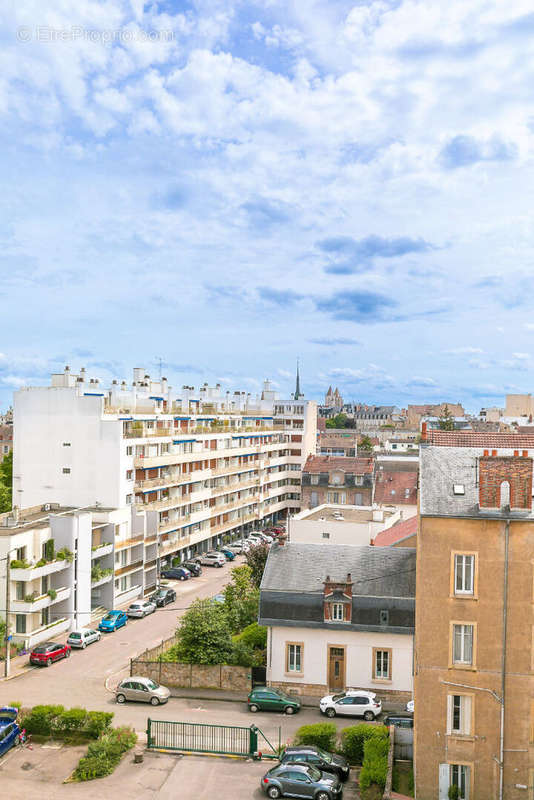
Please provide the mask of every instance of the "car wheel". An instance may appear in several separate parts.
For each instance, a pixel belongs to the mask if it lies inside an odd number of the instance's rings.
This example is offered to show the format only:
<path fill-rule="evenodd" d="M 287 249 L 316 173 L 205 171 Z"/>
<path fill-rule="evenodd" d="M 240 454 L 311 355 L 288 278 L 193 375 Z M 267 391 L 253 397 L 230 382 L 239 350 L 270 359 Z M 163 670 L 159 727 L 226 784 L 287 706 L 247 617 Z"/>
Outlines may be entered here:
<path fill-rule="evenodd" d="M 88 644 L 84 641 L 82 644 L 82 649 L 86 649 L 87 645 Z"/>
<path fill-rule="evenodd" d="M 331 800 L 329 793 L 324 791 L 321 791 L 316 795 L 315 800 Z"/>
<path fill-rule="evenodd" d="M 249 711 L 255 713 L 259 711 L 259 707 L 255 704 L 251 704 L 249 707 Z"/>
<path fill-rule="evenodd" d="M 267 796 L 273 800 L 277 800 L 276 799 L 281 797 L 281 791 L 275 786 L 271 786 L 267 791 Z"/>
<path fill-rule="evenodd" d="M 287 706 L 284 710 L 285 714 L 290 715 L 294 714 L 295 713 L 295 709 L 291 706 Z"/>
<path fill-rule="evenodd" d="M 160 703 L 159 699 L 155 696 L 151 698 L 150 703 L 153 706 L 158 706 Z"/>
<path fill-rule="evenodd" d="M 186 580 L 185 579 L 185 576 L 181 576 L 180 579 L 182 581 Z"/>
<path fill-rule="evenodd" d="M 334 708 L 327 708 L 325 712 L 326 716 L 330 718 L 332 718 L 336 716 L 336 712 Z"/>
<path fill-rule="evenodd" d="M 375 719 L 375 715 L 370 711 L 366 711 L 363 716 L 365 721 L 372 721 Z"/>
<path fill-rule="evenodd" d="M 126 703 L 125 702 L 126 698 L 125 697 L 123 694 L 118 694 L 116 697 L 116 702 L 120 704 Z"/>
<path fill-rule="evenodd" d="M 65 658 L 69 658 L 70 656 L 70 652 L 72 651 L 68 650 L 65 653 Z"/>
<path fill-rule="evenodd" d="M 52 661 L 50 658 L 46 660 L 46 663 L 45 661 L 47 667 L 50 667 L 52 665 Z"/>
<path fill-rule="evenodd" d="M 96 641 L 100 641 L 101 639 L 101 635 L 100 632 L 97 636 L 97 637 Z"/>

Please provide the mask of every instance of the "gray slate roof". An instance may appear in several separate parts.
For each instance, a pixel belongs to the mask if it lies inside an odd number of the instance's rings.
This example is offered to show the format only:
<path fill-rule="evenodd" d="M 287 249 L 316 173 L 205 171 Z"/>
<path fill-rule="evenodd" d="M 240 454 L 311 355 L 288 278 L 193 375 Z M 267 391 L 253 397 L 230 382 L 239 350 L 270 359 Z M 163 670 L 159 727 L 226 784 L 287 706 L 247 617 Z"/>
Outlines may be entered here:
<path fill-rule="evenodd" d="M 416 550 L 411 548 L 402 548 L 322 544 L 288 543 L 283 546 L 275 544 L 271 547 L 261 585 L 261 591 L 312 593 L 323 593 L 325 577 L 329 575 L 332 581 L 345 581 L 348 572 L 352 575 L 354 596 L 415 598 L 415 580 Z"/>

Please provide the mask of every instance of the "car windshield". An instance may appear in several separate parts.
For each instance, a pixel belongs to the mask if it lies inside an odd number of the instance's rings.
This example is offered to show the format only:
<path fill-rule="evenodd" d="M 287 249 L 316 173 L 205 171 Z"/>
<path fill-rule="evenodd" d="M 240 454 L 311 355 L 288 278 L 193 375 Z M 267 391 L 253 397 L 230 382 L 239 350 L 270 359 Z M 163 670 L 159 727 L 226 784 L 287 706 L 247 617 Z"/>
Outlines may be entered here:
<path fill-rule="evenodd" d="M 320 770 L 315 767 L 310 765 L 306 769 L 307 772 L 310 778 L 314 781 L 319 781 L 321 777 L 321 773 Z"/>
<path fill-rule="evenodd" d="M 130 608 L 132 609 L 136 609 L 140 608 L 139 604 L 131 604 Z"/>
<path fill-rule="evenodd" d="M 104 621 L 113 621 L 116 617 L 118 615 L 113 614 L 109 613 L 111 614 L 107 614 L 104 618 Z"/>
<path fill-rule="evenodd" d="M 339 693 L 341 694 L 334 695 L 332 696 L 332 700 L 335 702 L 337 702 L 345 697 L 347 695 L 344 693 Z"/>
<path fill-rule="evenodd" d="M 72 632 L 69 637 L 69 638 L 74 639 L 79 639 L 81 638 L 81 634 L 76 632 Z"/>
<path fill-rule="evenodd" d="M 158 590 L 154 596 L 157 597 L 163 597 L 166 595 L 167 591 L 168 590 L 161 589 L 159 590 Z"/>
<path fill-rule="evenodd" d="M 159 684 L 149 679 L 146 682 L 146 684 L 150 690 L 155 690 L 159 688 Z"/>
<path fill-rule="evenodd" d="M 319 749 L 318 752 L 319 754 L 326 763 L 332 763 L 333 760 L 331 754 L 325 751 L 323 751 Z"/>
<path fill-rule="evenodd" d="M 293 698 L 292 698 L 287 694 L 281 690 L 277 688 L 276 692 L 278 695 L 280 697 L 285 700 L 289 700 L 293 701 L 295 699 Z"/>
<path fill-rule="evenodd" d="M 41 654 L 46 653 L 48 648 L 44 646 L 40 646 L 42 647 L 38 647 L 34 648 L 33 652 L 37 654 Z"/>

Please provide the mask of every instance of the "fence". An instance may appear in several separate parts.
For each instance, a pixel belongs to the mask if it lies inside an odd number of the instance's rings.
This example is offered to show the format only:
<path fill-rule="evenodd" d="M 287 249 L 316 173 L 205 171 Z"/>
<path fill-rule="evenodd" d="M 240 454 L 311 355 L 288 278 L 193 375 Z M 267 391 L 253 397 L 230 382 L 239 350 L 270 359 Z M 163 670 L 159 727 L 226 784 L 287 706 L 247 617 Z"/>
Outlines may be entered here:
<path fill-rule="evenodd" d="M 267 758 L 276 758 L 277 750 L 267 739 L 260 729 L 253 725 L 247 727 L 155 720 L 149 718 L 147 722 L 147 747 L 150 749 L 202 753 L 211 753 L 219 755 L 230 755 L 246 757 L 256 757 L 260 755 Z M 278 750 L 280 749 L 281 735 L 281 729 L 278 731 Z M 259 752 L 259 739 L 261 743 L 261 755 Z"/>

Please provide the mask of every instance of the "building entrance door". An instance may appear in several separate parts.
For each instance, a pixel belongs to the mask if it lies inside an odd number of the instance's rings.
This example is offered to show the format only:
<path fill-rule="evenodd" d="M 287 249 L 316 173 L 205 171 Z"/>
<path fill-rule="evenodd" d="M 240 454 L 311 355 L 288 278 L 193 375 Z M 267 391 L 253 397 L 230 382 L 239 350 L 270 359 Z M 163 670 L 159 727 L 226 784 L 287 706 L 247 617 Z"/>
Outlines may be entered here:
<path fill-rule="evenodd" d="M 344 648 L 338 647 L 329 647 L 329 675 L 328 682 L 330 690 L 337 691 L 344 689 L 345 679 L 345 652 Z"/>

